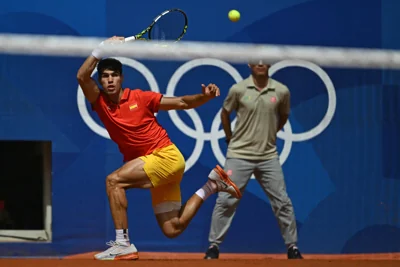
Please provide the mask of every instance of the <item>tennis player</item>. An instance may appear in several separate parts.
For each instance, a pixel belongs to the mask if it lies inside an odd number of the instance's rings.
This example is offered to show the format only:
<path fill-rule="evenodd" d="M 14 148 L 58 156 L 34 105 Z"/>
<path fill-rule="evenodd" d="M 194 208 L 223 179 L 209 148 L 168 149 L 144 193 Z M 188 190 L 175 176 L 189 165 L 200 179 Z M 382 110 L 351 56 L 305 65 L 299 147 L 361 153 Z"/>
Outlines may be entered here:
<path fill-rule="evenodd" d="M 110 58 L 104 58 L 102 44 L 84 61 L 77 74 L 77 78 L 85 96 L 103 123 L 111 138 L 118 146 L 124 160 L 124 164 L 106 177 L 106 189 L 116 232 L 116 240 L 106 243 L 111 247 L 95 256 L 97 260 L 127 260 L 138 259 L 138 252 L 135 246 L 130 242 L 128 228 L 126 190 L 132 188 L 150 189 L 155 216 L 162 231 L 168 238 L 174 238 L 178 236 L 184 231 L 203 203 L 211 194 L 222 191 L 227 192 L 236 198 L 241 198 L 241 192 L 218 164 L 209 174 L 207 182 L 182 206 L 181 201 L 180 183 L 185 169 L 185 160 L 177 147 L 173 144 L 166 131 L 158 122 L 154 114 L 162 110 L 179 110 L 195 108 L 220 95 L 219 88 L 214 84 L 202 85 L 202 93 L 178 97 L 166 97 L 159 93 L 137 89 L 122 88 L 123 77 L 121 61 Z M 96 67 L 98 71 L 98 81 L 102 87 L 102 91 L 90 76 Z M 124 38 L 115 36 L 105 41 L 115 44 L 123 42 Z"/>

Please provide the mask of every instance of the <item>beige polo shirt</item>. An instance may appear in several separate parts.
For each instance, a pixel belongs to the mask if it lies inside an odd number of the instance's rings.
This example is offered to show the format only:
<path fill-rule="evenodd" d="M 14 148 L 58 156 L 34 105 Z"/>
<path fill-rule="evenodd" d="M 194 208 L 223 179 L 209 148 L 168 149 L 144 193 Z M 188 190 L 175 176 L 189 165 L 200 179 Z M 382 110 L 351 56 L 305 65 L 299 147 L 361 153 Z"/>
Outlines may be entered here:
<path fill-rule="evenodd" d="M 264 160 L 273 158 L 278 156 L 276 145 L 279 118 L 280 114 L 290 115 L 290 93 L 288 88 L 283 84 L 270 78 L 266 87 L 260 91 L 256 88 L 251 75 L 248 78 L 232 86 L 229 91 L 228 95 L 224 101 L 223 108 L 229 112 L 236 111 L 237 120 L 235 126 L 232 137 L 228 146 L 227 157 L 254 160 Z"/>

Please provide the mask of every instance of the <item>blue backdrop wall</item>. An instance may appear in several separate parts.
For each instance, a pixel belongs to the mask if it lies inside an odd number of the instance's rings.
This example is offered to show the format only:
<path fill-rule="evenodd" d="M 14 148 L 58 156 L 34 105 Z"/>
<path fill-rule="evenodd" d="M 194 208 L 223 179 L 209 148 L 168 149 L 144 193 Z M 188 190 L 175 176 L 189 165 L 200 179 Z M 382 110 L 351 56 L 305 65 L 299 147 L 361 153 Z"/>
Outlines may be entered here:
<path fill-rule="evenodd" d="M 399 71 L 322 68 L 308 62 L 286 61 L 272 65 L 271 76 L 288 85 L 292 94 L 292 113 L 284 133 L 280 133 L 279 146 L 289 194 L 294 204 L 299 229 L 299 246 L 304 253 L 343 253 L 400 251 L 399 193 L 400 185 L 399 159 L 400 113 Z M 191 1 L 179 0 L 143 2 L 125 0 L 47 1 L 14 0 L 2 5 L 0 12 L 0 32 L 48 34 L 109 37 L 115 35 L 129 36 L 145 27 L 155 15 L 167 8 L 178 7 L 186 11 L 189 17 L 189 28 L 185 40 L 216 41 L 382 48 L 400 48 L 400 37 L 398 33 L 400 2 L 396 0 L 308 0 L 251 1 Z M 103 249 L 106 241 L 113 239 L 115 234 L 105 192 L 105 176 L 120 166 L 122 159 L 117 148 L 95 125 L 102 126 L 96 115 L 89 111 L 82 100 L 75 77 L 83 58 L 71 58 L 0 55 L 0 139 L 35 140 L 52 140 L 52 219 L 53 241 L 49 244 L 0 244 L 0 255 L 61 255 Z M 190 113 L 158 113 L 158 119 L 184 154 L 188 167 L 182 185 L 183 199 L 187 199 L 203 184 L 210 169 L 217 163 L 223 164 L 226 147 L 224 142 L 218 113 L 228 89 L 234 82 L 250 75 L 246 65 L 233 65 L 209 59 L 186 62 L 137 61 L 123 58 L 126 75 L 125 86 L 178 95 L 200 92 L 200 83 L 216 82 L 222 90 L 222 96 Z M 132 190 L 128 194 L 129 227 L 132 240 L 141 251 L 171 251 L 202 252 L 206 250 L 211 214 L 216 197 L 208 199 L 184 234 L 172 240 L 163 236 L 155 221 L 148 191 Z M 223 252 L 285 252 L 285 248 L 267 198 L 255 180 L 251 180 L 222 249 Z M 230 22 L 226 16 L 230 9 L 240 9 L 243 18 L 237 23 Z"/>

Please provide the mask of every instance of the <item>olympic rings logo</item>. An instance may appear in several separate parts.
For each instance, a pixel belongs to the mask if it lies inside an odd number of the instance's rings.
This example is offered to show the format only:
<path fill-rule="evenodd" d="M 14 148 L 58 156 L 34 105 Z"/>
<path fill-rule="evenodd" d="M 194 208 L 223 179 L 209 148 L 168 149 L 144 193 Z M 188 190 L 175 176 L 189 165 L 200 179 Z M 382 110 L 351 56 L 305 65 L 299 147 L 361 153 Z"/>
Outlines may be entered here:
<path fill-rule="evenodd" d="M 333 83 L 330 78 L 324 70 L 313 63 L 300 60 L 283 60 L 271 66 L 269 72 L 270 76 L 287 67 L 303 67 L 315 73 L 322 81 L 326 88 L 328 96 L 328 106 L 325 114 L 320 123 L 313 128 L 303 133 L 293 133 L 289 119 L 284 127 L 284 131 L 278 132 L 277 137 L 285 141 L 283 148 L 280 154 L 280 162 L 282 166 L 289 156 L 293 142 L 300 142 L 309 140 L 321 134 L 329 125 L 335 113 L 336 107 L 336 93 Z M 221 108 L 212 121 L 210 132 L 205 131 L 202 120 L 195 109 L 185 110 L 185 111 L 193 122 L 194 129 L 189 126 L 179 117 L 178 112 L 174 110 L 168 111 L 170 117 L 176 127 L 187 136 L 196 140 L 195 146 L 191 155 L 186 161 L 186 167 L 185 172 L 189 170 L 199 159 L 206 141 L 210 141 L 212 150 L 217 161 L 223 166 L 225 161 L 225 157 L 219 145 L 218 140 L 225 137 L 223 130 L 218 130 L 221 123 L 220 114 L 222 109 Z M 225 70 L 237 83 L 243 79 L 239 72 L 231 65 L 221 60 L 208 58 L 190 60 L 179 67 L 172 76 L 167 86 L 166 96 L 174 96 L 176 87 L 183 75 L 192 69 L 201 66 L 214 66 Z M 85 98 L 80 86 L 78 86 L 77 99 L 78 109 L 83 120 L 88 127 L 97 134 L 105 138 L 110 139 L 109 135 L 105 128 L 99 125 L 90 115 L 87 108 Z M 159 92 L 159 88 L 156 80 L 151 71 L 141 63 L 135 60 L 127 58 L 119 57 L 120 62 L 140 72 L 146 79 L 152 91 Z M 232 122 L 232 130 L 236 122 L 236 117 Z M 96 69 L 92 74 L 92 76 L 96 74 Z"/>

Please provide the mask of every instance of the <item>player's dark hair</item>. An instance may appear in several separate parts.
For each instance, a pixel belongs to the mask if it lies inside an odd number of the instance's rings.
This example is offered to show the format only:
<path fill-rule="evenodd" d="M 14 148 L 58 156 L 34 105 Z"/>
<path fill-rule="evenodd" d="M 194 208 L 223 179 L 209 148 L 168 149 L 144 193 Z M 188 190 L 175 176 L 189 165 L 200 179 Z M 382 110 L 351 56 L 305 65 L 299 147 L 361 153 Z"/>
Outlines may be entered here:
<path fill-rule="evenodd" d="M 120 74 L 122 74 L 122 63 L 119 61 L 113 58 L 108 58 L 100 60 L 97 66 L 97 70 L 100 77 L 105 70 L 110 70 L 116 72 L 117 72 Z"/>

